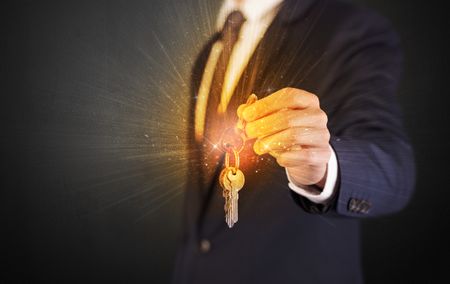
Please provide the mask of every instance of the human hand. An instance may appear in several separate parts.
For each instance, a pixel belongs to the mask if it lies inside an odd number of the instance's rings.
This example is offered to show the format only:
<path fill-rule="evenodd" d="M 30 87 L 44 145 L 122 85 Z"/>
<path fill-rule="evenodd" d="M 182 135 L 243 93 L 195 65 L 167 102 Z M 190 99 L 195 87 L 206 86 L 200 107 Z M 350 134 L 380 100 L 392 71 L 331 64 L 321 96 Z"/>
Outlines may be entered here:
<path fill-rule="evenodd" d="M 330 158 L 331 150 L 329 146 L 330 134 L 327 127 L 327 115 L 320 107 L 318 97 L 306 91 L 294 88 L 284 88 L 250 105 L 241 105 L 238 109 L 238 116 L 246 121 L 245 131 L 249 139 L 256 138 L 253 148 L 258 155 L 268 153 L 275 157 L 279 165 L 286 168 L 291 178 L 298 185 L 316 185 L 323 188 L 326 180 L 327 164 Z"/>

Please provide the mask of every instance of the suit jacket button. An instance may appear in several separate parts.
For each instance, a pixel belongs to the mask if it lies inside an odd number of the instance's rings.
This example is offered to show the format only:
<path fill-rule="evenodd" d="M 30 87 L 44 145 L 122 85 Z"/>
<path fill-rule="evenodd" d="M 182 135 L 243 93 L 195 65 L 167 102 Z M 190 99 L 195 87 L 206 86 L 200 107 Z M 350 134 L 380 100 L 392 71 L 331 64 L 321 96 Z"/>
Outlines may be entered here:
<path fill-rule="evenodd" d="M 200 242 L 200 251 L 203 253 L 208 253 L 210 251 L 211 247 L 211 243 L 210 241 L 206 239 L 202 239 Z"/>

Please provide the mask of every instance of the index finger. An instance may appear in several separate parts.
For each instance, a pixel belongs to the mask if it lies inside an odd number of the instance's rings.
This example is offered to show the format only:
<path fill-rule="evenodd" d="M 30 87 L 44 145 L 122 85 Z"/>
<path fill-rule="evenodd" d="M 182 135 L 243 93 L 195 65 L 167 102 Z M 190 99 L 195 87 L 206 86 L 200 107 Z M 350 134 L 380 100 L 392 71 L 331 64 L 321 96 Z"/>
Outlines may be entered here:
<path fill-rule="evenodd" d="M 243 119 L 250 122 L 278 111 L 282 109 L 301 109 L 306 108 L 311 105 L 318 102 L 317 97 L 309 92 L 303 90 L 292 88 L 284 88 L 264 98 L 257 101 L 241 110 Z"/>

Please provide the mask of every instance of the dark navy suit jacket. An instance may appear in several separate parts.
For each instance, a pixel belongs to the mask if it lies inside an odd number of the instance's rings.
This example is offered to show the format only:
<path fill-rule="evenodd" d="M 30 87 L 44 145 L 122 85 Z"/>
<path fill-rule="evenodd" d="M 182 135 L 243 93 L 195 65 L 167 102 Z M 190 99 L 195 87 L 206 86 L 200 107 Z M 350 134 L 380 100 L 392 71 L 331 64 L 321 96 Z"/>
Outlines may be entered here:
<path fill-rule="evenodd" d="M 230 106 L 232 112 L 251 92 L 263 97 L 283 87 L 300 88 L 316 94 L 329 119 L 328 126 L 332 136 L 330 142 L 337 156 L 339 169 L 338 192 L 327 206 L 314 204 L 289 189 L 285 170 L 266 154 L 267 164 L 256 173 L 246 173 L 246 187 L 240 192 L 239 207 L 239 222 L 229 230 L 224 221 L 223 200 L 215 175 L 206 176 L 202 173 L 200 155 L 202 148 L 194 139 L 193 133 L 195 100 L 209 51 L 217 36 L 213 36 L 200 54 L 193 69 L 190 117 L 190 173 L 185 195 L 184 228 L 174 274 L 174 283 L 362 283 L 359 219 L 393 213 L 402 209 L 407 203 L 413 190 L 414 170 L 412 151 L 401 122 L 401 115 L 395 94 L 401 72 L 402 58 L 398 38 L 387 21 L 373 13 L 362 8 L 343 2 L 331 0 L 286 0 L 252 57 L 239 83 Z"/>

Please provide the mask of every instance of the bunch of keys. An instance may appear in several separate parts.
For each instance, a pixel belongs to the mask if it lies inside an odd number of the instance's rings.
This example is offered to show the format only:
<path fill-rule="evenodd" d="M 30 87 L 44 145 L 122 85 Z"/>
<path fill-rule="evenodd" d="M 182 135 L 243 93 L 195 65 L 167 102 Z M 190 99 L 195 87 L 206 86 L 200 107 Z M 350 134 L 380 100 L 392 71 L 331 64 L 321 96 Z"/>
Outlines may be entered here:
<path fill-rule="evenodd" d="M 225 199 L 224 212 L 225 210 L 225 220 L 230 229 L 231 229 L 238 220 L 238 206 L 239 192 L 243 187 L 245 183 L 245 177 L 243 172 L 239 169 L 240 161 L 240 153 L 244 148 L 247 137 L 245 133 L 245 121 L 240 117 L 236 127 L 227 129 L 223 134 L 221 140 L 221 146 L 225 153 L 225 166 L 219 177 L 219 182 L 223 190 L 223 196 Z M 253 103 L 257 100 L 257 96 L 252 93 L 247 100 L 246 105 L 249 105 Z M 230 155 L 233 155 L 234 166 L 230 166 Z"/>

